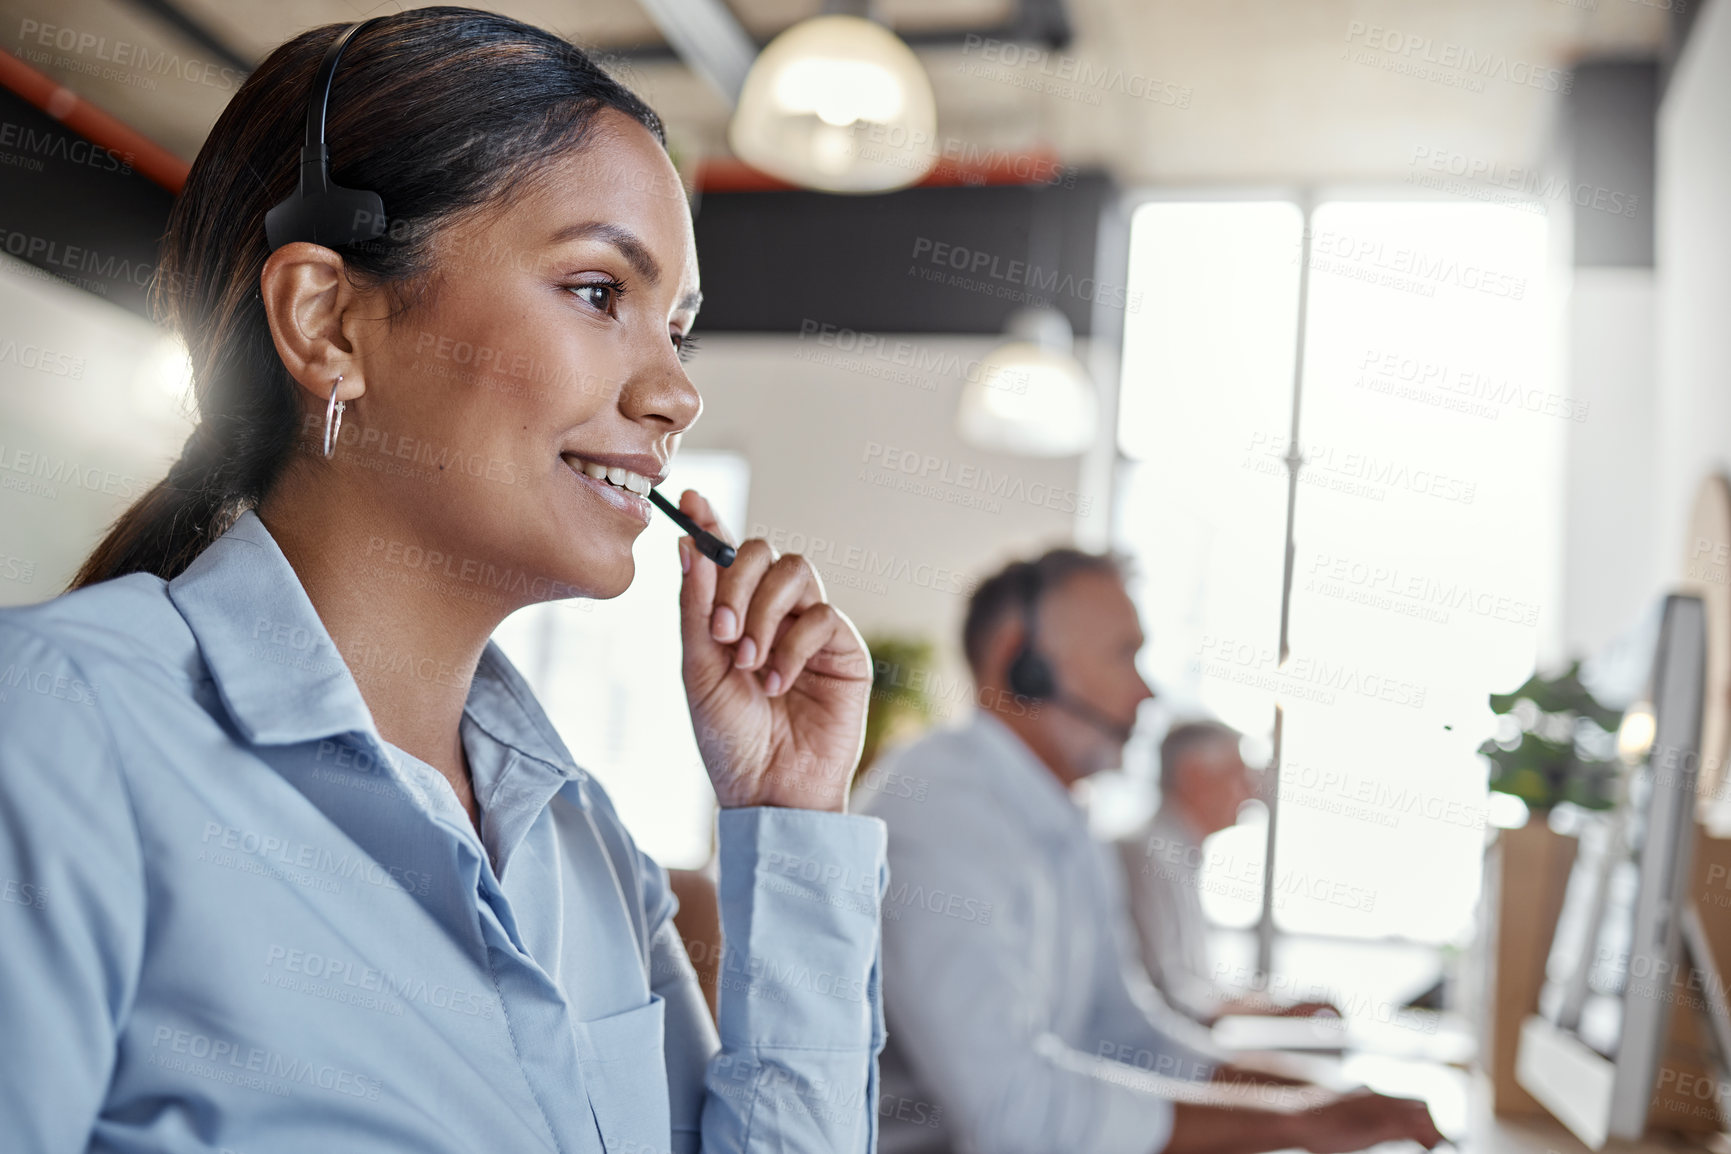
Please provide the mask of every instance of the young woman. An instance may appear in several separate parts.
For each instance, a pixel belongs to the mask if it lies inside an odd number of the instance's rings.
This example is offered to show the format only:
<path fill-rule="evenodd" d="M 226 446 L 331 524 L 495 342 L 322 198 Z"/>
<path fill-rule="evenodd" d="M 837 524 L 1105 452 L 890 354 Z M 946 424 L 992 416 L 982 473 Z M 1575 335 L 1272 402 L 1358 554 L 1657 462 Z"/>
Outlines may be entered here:
<path fill-rule="evenodd" d="M 311 30 L 276 49 L 236 93 L 194 163 L 164 240 L 159 292 L 191 352 L 201 421 L 165 480 L 124 515 L 63 597 L 0 615 L 0 1128 L 13 1151 L 869 1151 L 875 1139 L 879 908 L 885 877 L 882 823 L 842 812 L 863 735 L 870 657 L 807 563 L 750 539 L 723 570 L 681 538 L 683 671 L 691 720 L 719 800 L 724 956 L 717 1032 L 675 929 L 666 874 L 634 846 L 599 786 L 574 763 L 523 680 L 488 638 L 513 610 L 549 597 L 613 598 L 629 586 L 646 499 L 702 404 L 682 366 L 700 297 L 691 219 L 655 114 L 566 41 L 479 10 L 427 8 L 366 22 L 344 48 L 331 87 L 326 135 L 334 183 L 379 193 L 388 223 L 380 237 L 337 245 L 267 239 L 266 212 L 296 190 L 310 89 L 339 25 Z M 707 502 L 688 490 L 680 508 L 724 536 Z"/>

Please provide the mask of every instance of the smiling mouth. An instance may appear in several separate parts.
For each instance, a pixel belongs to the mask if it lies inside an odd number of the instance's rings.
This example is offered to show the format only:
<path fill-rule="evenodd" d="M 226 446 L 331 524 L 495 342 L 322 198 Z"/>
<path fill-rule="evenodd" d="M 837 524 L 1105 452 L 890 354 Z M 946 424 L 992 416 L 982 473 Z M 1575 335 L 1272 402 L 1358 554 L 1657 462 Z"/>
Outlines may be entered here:
<path fill-rule="evenodd" d="M 570 454 L 565 454 L 561 457 L 573 470 L 592 478 L 628 491 L 642 497 L 647 497 L 653 485 L 649 478 L 617 466 L 608 466 L 582 459 Z"/>

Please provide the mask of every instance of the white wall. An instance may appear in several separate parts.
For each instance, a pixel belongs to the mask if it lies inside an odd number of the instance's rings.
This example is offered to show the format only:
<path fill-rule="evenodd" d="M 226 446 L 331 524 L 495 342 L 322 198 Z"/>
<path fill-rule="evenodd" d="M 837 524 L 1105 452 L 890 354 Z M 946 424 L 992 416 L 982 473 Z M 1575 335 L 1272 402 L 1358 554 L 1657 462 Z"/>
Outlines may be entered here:
<path fill-rule="evenodd" d="M 1731 3 L 1711 0 L 1703 7 L 1659 109 L 1656 144 L 1655 269 L 1576 268 L 1568 324 L 1569 393 L 1590 406 L 1587 421 L 1569 425 L 1563 646 L 1571 656 L 1618 653 L 1650 633 L 1653 607 L 1684 573 L 1686 524 L 1702 476 L 1731 468 L 1731 36 Z"/>
<path fill-rule="evenodd" d="M 9 256 L 0 256 L 0 606 L 34 603 L 58 594 L 111 522 L 166 471 L 192 427 L 179 410 L 184 359 L 177 361 L 178 347 L 153 324 Z"/>
<path fill-rule="evenodd" d="M 1585 407 L 1585 420 L 1566 424 L 1565 519 L 1562 567 L 1565 583 L 1561 642 L 1565 657 L 1596 654 L 1631 627 L 1651 603 L 1658 587 L 1670 573 L 1676 543 L 1661 539 L 1654 515 L 1657 499 L 1657 428 L 1654 334 L 1656 277 L 1650 268 L 1583 268 L 1574 270 L 1567 319 L 1566 371 L 1570 399 Z"/>
<path fill-rule="evenodd" d="M 1681 574 L 1686 519 L 1699 478 L 1709 470 L 1731 468 L 1731 3 L 1711 0 L 1703 7 L 1661 105 L 1657 141 L 1657 508 L 1657 542 L 1667 579 Z"/>
<path fill-rule="evenodd" d="M 954 413 L 967 366 L 990 351 L 1002 338 L 873 335 L 881 343 L 862 353 L 858 334 L 805 337 L 707 334 L 690 370 L 704 397 L 706 410 L 685 445 L 744 452 L 751 463 L 748 525 L 730 527 L 739 535 L 763 535 L 780 550 L 808 555 L 823 576 L 829 594 L 868 638 L 877 631 L 924 636 L 938 643 L 949 678 L 961 676 L 959 633 L 968 593 L 983 575 L 1014 555 L 1075 538 L 1078 521 L 1105 521 L 1106 501 L 1089 497 L 1085 518 L 1064 510 L 1081 508 L 1078 459 L 1036 460 L 974 450 L 954 434 Z M 1078 354 L 1087 358 L 1086 342 L 1078 341 Z"/>

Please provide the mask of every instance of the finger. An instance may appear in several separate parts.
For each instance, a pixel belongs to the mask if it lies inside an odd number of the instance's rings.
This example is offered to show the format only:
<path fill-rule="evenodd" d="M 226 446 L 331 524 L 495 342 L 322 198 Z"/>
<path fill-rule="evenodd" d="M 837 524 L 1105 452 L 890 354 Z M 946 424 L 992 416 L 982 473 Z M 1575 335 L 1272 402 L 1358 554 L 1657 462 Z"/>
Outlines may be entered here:
<path fill-rule="evenodd" d="M 776 696 L 786 692 L 794 683 L 812 657 L 836 641 L 842 631 L 849 628 L 839 611 L 831 603 L 819 602 L 800 612 L 774 645 L 764 666 L 764 687 L 767 695 Z"/>
<path fill-rule="evenodd" d="M 696 548 L 693 538 L 683 535 L 676 544 L 683 571 L 680 598 L 681 628 L 683 650 L 687 663 L 700 662 L 712 668 L 725 669 L 725 662 L 718 660 L 718 646 L 711 636 L 710 626 L 719 567 Z M 687 489 L 681 493 L 679 508 L 702 528 L 732 543 L 731 538 L 706 499 L 695 490 Z"/>
<path fill-rule="evenodd" d="M 697 550 L 693 538 L 687 536 L 679 539 L 679 556 L 684 572 L 681 589 L 681 629 L 685 655 L 688 662 L 702 661 L 714 671 L 724 671 L 728 663 L 722 655 L 712 627 L 715 609 L 715 597 L 721 568 Z M 731 545 L 735 540 L 705 497 L 696 490 L 686 489 L 681 494 L 678 507 L 701 528 Z"/>
<path fill-rule="evenodd" d="M 1428 1117 L 1421 1119 L 1414 1119 L 1407 1125 L 1398 1128 L 1398 1132 L 1390 1133 L 1389 1138 L 1416 1141 L 1428 1149 L 1434 1147 L 1442 1141 L 1442 1135 L 1436 1130 L 1433 1122 Z"/>
<path fill-rule="evenodd" d="M 1421 1102 L 1416 1104 L 1417 1124 L 1412 1135 L 1428 1148 L 1434 1147 L 1445 1139 L 1437 1128 L 1433 1118 L 1425 1104 Z"/>
<path fill-rule="evenodd" d="M 720 652 L 721 647 L 711 636 L 711 624 L 718 567 L 698 551 L 691 537 L 682 535 L 677 543 L 681 564 L 684 568 L 679 598 L 681 635 L 687 675 L 699 669 L 708 669 L 713 673 L 725 673 L 726 659 Z"/>
<path fill-rule="evenodd" d="M 1420 1142 L 1429 1148 L 1442 1139 L 1435 1127 L 1426 1103 L 1421 1100 L 1397 1098 L 1388 1100 L 1390 1109 L 1385 1117 L 1385 1129 L 1389 1138 L 1405 1138 Z"/>
<path fill-rule="evenodd" d="M 737 545 L 737 540 L 720 520 L 708 500 L 695 490 L 687 489 L 682 492 L 678 505 L 679 509 L 693 520 L 702 528 L 731 545 Z"/>
<path fill-rule="evenodd" d="M 810 563 L 797 554 L 788 554 L 775 560 L 759 582 L 745 611 L 744 625 L 735 660 L 736 667 L 750 670 L 761 666 L 776 642 L 778 629 L 786 615 L 823 601 L 821 585 Z"/>
<path fill-rule="evenodd" d="M 777 558 L 775 551 L 761 538 L 753 538 L 738 546 L 734 563 L 725 570 L 717 569 L 713 611 L 710 620 L 710 635 L 717 643 L 734 643 L 742 638 L 748 608 L 759 584 Z"/>

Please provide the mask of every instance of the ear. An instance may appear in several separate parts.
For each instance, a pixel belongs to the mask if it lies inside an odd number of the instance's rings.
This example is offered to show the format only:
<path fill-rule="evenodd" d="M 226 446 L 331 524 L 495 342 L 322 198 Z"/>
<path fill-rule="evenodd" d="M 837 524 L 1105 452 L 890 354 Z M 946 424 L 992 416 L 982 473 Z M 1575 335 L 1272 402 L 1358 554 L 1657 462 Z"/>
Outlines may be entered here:
<path fill-rule="evenodd" d="M 343 379 L 336 392 L 337 401 L 350 402 L 366 391 L 361 352 L 354 338 L 359 330 L 361 296 L 346 276 L 342 258 L 331 249 L 308 242 L 294 242 L 271 252 L 260 274 L 260 295 L 276 351 L 291 376 L 321 405 L 327 402 L 339 374 Z"/>
<path fill-rule="evenodd" d="M 1006 616 L 1000 623 L 992 636 L 984 654 L 983 668 L 981 672 L 986 678 L 1007 685 L 1009 667 L 1014 656 L 1019 649 L 1026 635 L 1026 626 L 1021 614 Z"/>

